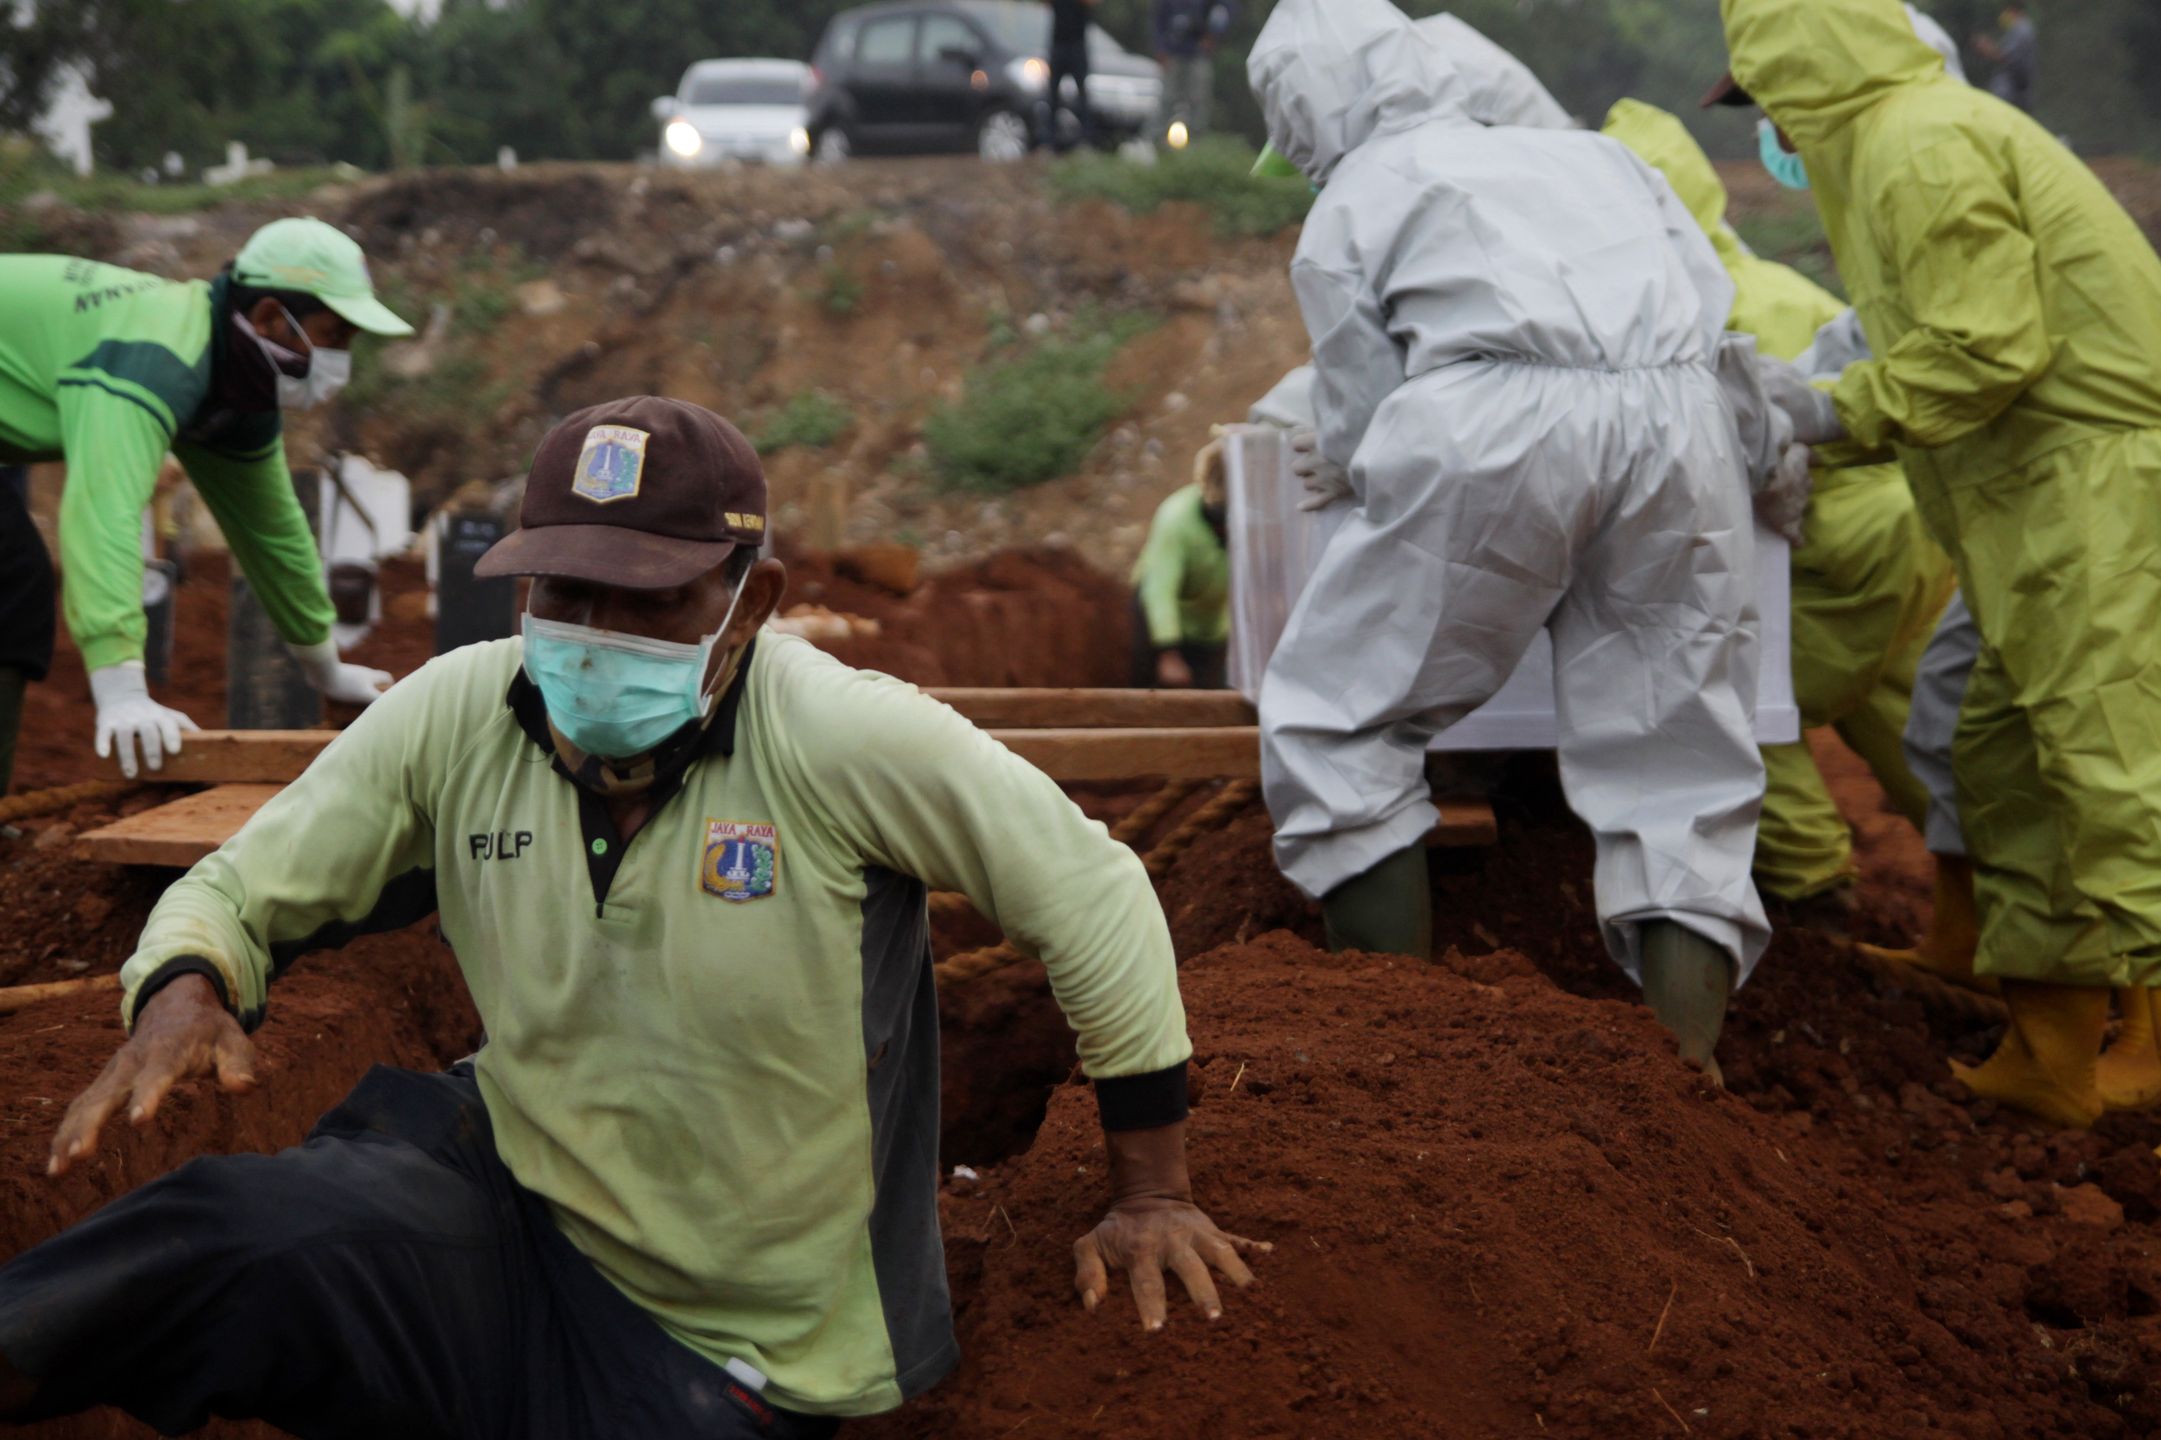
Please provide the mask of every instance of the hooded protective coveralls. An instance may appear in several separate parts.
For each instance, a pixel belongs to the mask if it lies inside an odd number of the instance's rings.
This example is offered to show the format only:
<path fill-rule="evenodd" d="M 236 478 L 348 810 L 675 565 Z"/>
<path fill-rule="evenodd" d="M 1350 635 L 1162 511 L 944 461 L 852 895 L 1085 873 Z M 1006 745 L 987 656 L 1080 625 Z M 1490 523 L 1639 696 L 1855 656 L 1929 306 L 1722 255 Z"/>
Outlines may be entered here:
<path fill-rule="evenodd" d="M 1902 738 L 1920 656 L 1956 582 L 1949 559 L 1927 534 L 1898 466 L 1842 464 L 1841 447 L 1826 447 L 1817 457 L 1804 541 L 1792 554 L 1792 671 L 1804 727 L 1831 726 L 1868 763 L 1894 805 L 1919 828 L 1927 814 L 1928 794 L 1904 761 Z M 1737 290 L 1729 328 L 1756 336 L 1761 352 L 1791 362 L 1814 344 L 1818 330 L 1846 312 L 1844 303 L 1795 270 L 1755 255 L 1726 221 L 1727 191 L 1708 158 L 1675 116 L 1642 102 L 1624 98 L 1608 114 L 1602 133 L 1622 141 L 1664 175 L 1710 239 Z M 1793 901 L 1824 892 L 1853 874 L 1851 833 L 1804 742 L 1763 747 L 1768 782 L 1753 867 L 1765 894 Z"/>
<path fill-rule="evenodd" d="M 1848 368 L 1833 393 L 1839 418 L 1859 443 L 1897 448 L 1932 530 L 1953 554 L 1983 643 L 1962 712 L 1957 749 L 1960 804 L 1982 908 L 1981 972 L 2089 984 L 2161 980 L 2161 651 L 2152 636 L 2161 609 L 2161 259 L 2096 177 L 2026 115 L 1944 76 L 1940 59 L 1914 36 L 1895 0 L 1722 0 L 1735 76 L 1800 147 L 1833 248 L 1877 357 Z M 2084 897 L 2100 907 L 2110 938 L 2107 961 L 2064 974 Z"/>
<path fill-rule="evenodd" d="M 1974 867 L 1980 929 L 1976 971 L 2002 977 L 2013 1024 L 1989 1064 L 1960 1074 L 1976 1089 L 2065 1124 L 2088 1123 L 2104 1105 L 2161 1096 L 2149 1005 L 2131 1017 L 2147 1037 L 2129 1080 L 2095 1082 L 2109 986 L 2161 982 L 2161 652 L 2152 635 L 2161 606 L 2161 259 L 2099 180 L 2025 114 L 1945 77 L 1940 58 L 1914 37 L 1896 0 L 1721 0 L 1735 77 L 1796 144 L 1875 357 L 1847 369 L 1833 392 L 1837 417 L 1858 443 L 1896 448 L 1932 530 L 1952 553 L 1982 643 L 1962 708 L 1955 753 L 1960 816 Z M 2089 903 L 2100 915 L 2101 944 L 2082 943 Z"/>
<path fill-rule="evenodd" d="M 1466 113 L 1479 124 L 1562 130 L 1577 128 L 1577 123 L 1522 61 L 1463 20 L 1444 12 L 1415 21 L 1416 28 L 1441 52 L 1463 83 L 1462 105 Z"/>
<path fill-rule="evenodd" d="M 1597 842 L 1596 903 L 1610 954 L 1636 976 L 1642 923 L 1668 919 L 1725 950 L 1745 978 L 1768 936 L 1748 870 L 1763 776 L 1750 728 L 1757 674 L 1750 502 L 1740 440 L 1714 368 L 1733 289 L 1701 233 L 1662 180 L 1621 144 L 1582 132 L 1479 127 L 1464 110 L 1462 83 L 1440 53 L 1384 0 L 1282 0 L 1252 49 L 1248 71 L 1275 147 L 1320 187 L 1291 271 L 1315 353 L 1314 401 L 1321 455 L 1347 469 L 1356 500 L 1291 616 L 1262 685 L 1263 781 L 1284 874 L 1317 897 L 1419 842 L 1433 821 L 1422 765 L 1431 736 L 1491 698 L 1543 625 L 1554 637 L 1561 781 Z"/>

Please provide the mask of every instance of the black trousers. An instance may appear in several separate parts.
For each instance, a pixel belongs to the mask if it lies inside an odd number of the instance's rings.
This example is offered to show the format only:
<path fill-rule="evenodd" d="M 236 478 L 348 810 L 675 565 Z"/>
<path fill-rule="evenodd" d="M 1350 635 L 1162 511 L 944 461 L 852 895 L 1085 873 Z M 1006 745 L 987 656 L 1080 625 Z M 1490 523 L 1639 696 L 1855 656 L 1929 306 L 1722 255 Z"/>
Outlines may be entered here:
<path fill-rule="evenodd" d="M 590 1436 L 810 1440 L 832 1435 L 838 1422 L 775 1410 L 733 1376 L 670 1338 L 565 1241 L 539 1199 L 517 1185 L 497 1156 L 486 1111 L 467 1067 L 433 1076 L 378 1067 L 295 1150 L 197 1160 L 111 1204 L 84 1222 L 0 1267 L 0 1353 L 39 1385 L 26 1421 L 113 1403 L 168 1435 L 187 1432 L 215 1416 L 262 1418 L 301 1437 L 583 1440 Z"/>
<path fill-rule="evenodd" d="M 22 467 L 0 465 L 0 667 L 21 670 L 30 681 L 42 680 L 49 671 L 54 652 L 57 584 L 50 557 L 29 513 L 28 502 L 28 471 Z"/>
<path fill-rule="evenodd" d="M 1075 82 L 1076 100 L 1073 109 L 1078 130 L 1078 142 L 1084 145 L 1093 143 L 1095 129 L 1092 110 L 1088 95 L 1089 59 L 1085 41 L 1052 44 L 1047 59 L 1049 69 L 1046 118 L 1050 130 L 1044 138 L 1055 150 L 1069 149 L 1059 129 L 1058 113 L 1064 104 L 1062 92 L 1064 80 L 1069 77 Z"/>

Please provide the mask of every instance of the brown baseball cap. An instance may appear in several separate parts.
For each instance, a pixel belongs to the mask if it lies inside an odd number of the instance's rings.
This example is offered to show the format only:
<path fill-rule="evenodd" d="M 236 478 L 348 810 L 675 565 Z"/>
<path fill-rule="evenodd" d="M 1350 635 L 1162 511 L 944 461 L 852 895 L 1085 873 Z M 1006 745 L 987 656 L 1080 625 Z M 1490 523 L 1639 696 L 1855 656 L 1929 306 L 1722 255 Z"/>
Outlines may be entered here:
<path fill-rule="evenodd" d="M 1699 102 L 1699 108 L 1706 109 L 1719 106 L 1740 108 L 1756 104 L 1753 98 L 1740 84 L 1730 70 L 1714 83 Z"/>
<path fill-rule="evenodd" d="M 688 582 L 718 566 L 740 545 L 761 546 L 767 531 L 767 484 L 755 450 L 737 428 L 711 410 L 679 400 L 642 395 L 590 407 L 565 418 L 543 438 L 528 474 L 517 529 L 492 547 L 475 566 L 477 576 L 556 576 L 633 589 L 660 589 Z"/>

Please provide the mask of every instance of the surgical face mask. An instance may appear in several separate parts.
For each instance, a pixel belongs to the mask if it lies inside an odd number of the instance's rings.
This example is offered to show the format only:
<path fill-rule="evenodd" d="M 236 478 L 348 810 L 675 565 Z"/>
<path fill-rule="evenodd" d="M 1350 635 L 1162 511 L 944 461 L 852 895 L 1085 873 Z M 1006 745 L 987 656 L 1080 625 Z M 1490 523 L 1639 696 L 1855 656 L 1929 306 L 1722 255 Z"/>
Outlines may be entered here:
<path fill-rule="evenodd" d="M 715 698 L 704 682 L 721 636 L 727 633 L 749 572 L 737 585 L 727 612 L 716 631 L 695 644 L 671 642 L 536 617 L 529 612 L 523 617 L 524 671 L 540 691 L 552 724 L 571 745 L 588 754 L 615 761 L 651 751 L 682 727 L 710 715 Z M 715 684 L 728 670 L 723 664 Z"/>
<path fill-rule="evenodd" d="M 303 379 L 295 380 L 280 372 L 278 378 L 280 403 L 282 408 L 303 410 L 314 408 L 328 401 L 346 386 L 351 376 L 351 355 L 349 351 L 317 347 L 312 350 L 308 373 Z"/>
<path fill-rule="evenodd" d="M 348 383 L 351 373 L 351 352 L 315 346 L 289 311 L 283 311 L 289 326 L 308 348 L 297 352 L 269 339 L 256 329 L 246 315 L 235 315 L 235 324 L 256 343 L 273 370 L 279 407 L 290 410 L 307 410 L 326 402 Z"/>
<path fill-rule="evenodd" d="M 1758 122 L 1760 155 L 1765 169 L 1777 183 L 1788 189 L 1804 192 L 1811 187 L 1804 162 L 1798 154 L 1788 153 L 1779 142 L 1775 125 L 1766 117 Z"/>

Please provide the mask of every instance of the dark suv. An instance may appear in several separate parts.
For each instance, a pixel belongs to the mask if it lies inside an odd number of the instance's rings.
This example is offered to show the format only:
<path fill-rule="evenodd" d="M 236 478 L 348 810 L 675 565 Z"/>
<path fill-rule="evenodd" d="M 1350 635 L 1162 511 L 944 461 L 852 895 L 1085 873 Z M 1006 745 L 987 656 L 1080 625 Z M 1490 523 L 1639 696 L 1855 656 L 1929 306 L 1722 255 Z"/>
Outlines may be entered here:
<path fill-rule="evenodd" d="M 985 160 L 1016 160 L 1046 136 L 1054 111 L 1047 92 L 1050 8 L 1027 0 L 889 0 L 836 14 L 812 57 L 813 83 L 807 126 L 815 158 L 831 162 L 855 153 L 917 153 L 976 150 Z M 1115 143 L 1147 132 L 1159 107 L 1162 81 L 1157 64 L 1127 52 L 1098 27 L 1089 27 L 1090 97 L 1099 142 Z M 1070 126 L 1069 109 L 1055 113 Z"/>

